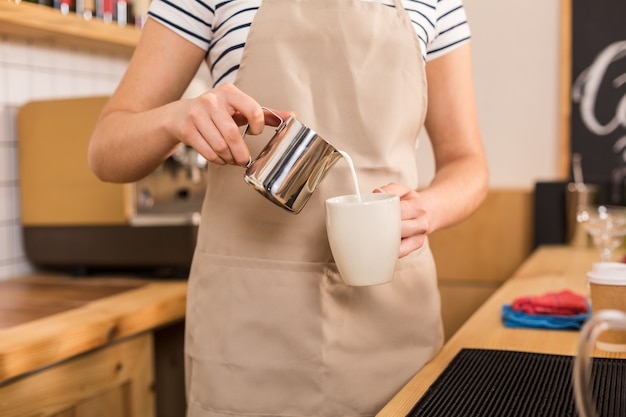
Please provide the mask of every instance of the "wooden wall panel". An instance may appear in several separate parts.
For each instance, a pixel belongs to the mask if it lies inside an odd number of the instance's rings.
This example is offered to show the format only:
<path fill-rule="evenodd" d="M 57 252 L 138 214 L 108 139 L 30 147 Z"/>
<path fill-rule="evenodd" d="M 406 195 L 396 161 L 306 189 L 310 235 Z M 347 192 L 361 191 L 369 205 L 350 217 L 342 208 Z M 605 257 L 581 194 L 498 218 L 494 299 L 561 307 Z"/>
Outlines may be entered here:
<path fill-rule="evenodd" d="M 469 219 L 459 225 L 433 233 L 429 239 L 437 265 L 440 279 L 479 282 L 500 282 L 511 275 L 532 251 L 533 234 L 533 191 L 524 189 L 491 189 L 484 203 Z"/>
<path fill-rule="evenodd" d="M 484 204 L 466 221 L 456 226 L 433 233 L 430 238 L 430 242 L 438 268 L 445 336 L 447 340 L 500 285 L 506 279 L 511 276 L 514 272 L 532 252 L 533 236 L 533 191 L 524 189 L 494 189 L 489 192 Z"/>

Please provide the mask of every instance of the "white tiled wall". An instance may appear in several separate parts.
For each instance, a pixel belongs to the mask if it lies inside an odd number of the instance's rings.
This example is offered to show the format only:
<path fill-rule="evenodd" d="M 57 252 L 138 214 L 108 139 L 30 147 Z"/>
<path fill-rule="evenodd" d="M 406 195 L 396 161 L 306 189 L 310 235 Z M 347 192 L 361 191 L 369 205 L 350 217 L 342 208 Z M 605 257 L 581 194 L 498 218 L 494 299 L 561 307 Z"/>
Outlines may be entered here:
<path fill-rule="evenodd" d="M 0 35 L 0 280 L 30 272 L 33 268 L 26 259 L 22 246 L 20 222 L 19 191 L 19 182 L 17 155 L 18 150 L 17 137 L 16 118 L 19 108 L 28 101 L 34 100 L 111 94 L 115 88 L 125 69 L 129 58 L 124 55 L 115 55 L 57 44 L 43 40 L 33 40 L 20 37 L 4 36 Z"/>

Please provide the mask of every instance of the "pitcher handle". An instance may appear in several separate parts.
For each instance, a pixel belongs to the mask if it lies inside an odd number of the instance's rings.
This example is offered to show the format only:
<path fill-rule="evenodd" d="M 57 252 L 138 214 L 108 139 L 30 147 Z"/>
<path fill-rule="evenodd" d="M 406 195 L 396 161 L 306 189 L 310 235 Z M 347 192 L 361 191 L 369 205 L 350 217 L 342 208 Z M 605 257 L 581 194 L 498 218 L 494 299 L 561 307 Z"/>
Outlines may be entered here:
<path fill-rule="evenodd" d="M 269 112 L 280 121 L 279 126 L 278 124 L 277 130 L 278 130 L 283 126 L 285 122 L 282 117 L 281 117 L 275 112 L 267 107 L 261 105 L 262 109 L 269 111 L 267 112 Z M 245 137 L 247 133 L 249 126 L 249 124 L 247 123 L 242 134 L 242 137 L 245 141 Z M 246 167 L 247 168 L 251 166 L 253 162 L 251 155 L 247 164 Z"/>
<path fill-rule="evenodd" d="M 584 325 L 581 330 L 580 339 L 576 355 L 574 359 L 573 376 L 574 395 L 579 414 L 579 417 L 598 417 L 598 415 L 593 395 L 591 384 L 592 358 L 592 353 L 595 348 L 597 337 L 607 329 L 626 330 L 626 313 L 618 310 L 601 310 L 593 315 Z"/>

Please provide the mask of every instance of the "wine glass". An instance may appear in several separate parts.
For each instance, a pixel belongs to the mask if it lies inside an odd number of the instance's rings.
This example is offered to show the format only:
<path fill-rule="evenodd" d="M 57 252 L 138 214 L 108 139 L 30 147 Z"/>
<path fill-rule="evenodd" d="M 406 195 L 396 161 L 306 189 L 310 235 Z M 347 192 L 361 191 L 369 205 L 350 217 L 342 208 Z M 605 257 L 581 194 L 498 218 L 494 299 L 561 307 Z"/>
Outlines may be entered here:
<path fill-rule="evenodd" d="M 600 250 L 601 262 L 607 262 L 611 260 L 614 250 L 622 245 L 624 237 L 626 234 L 626 207 L 622 206 L 602 205 L 583 205 L 578 208 L 576 219 L 585 229 L 592 238 L 594 245 Z"/>

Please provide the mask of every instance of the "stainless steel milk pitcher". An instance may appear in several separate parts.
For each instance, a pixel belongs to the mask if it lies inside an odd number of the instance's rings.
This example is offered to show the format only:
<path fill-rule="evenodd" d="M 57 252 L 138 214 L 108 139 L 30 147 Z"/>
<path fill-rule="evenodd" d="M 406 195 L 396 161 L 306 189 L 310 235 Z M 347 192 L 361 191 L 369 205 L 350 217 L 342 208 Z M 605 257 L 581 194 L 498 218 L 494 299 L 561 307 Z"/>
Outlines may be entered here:
<path fill-rule="evenodd" d="M 275 114 L 281 121 L 274 135 L 257 157 L 248 164 L 244 179 L 253 188 L 277 205 L 295 214 L 300 212 L 328 171 L 342 155 L 338 151 L 315 132 L 293 117 L 283 120 Z"/>

